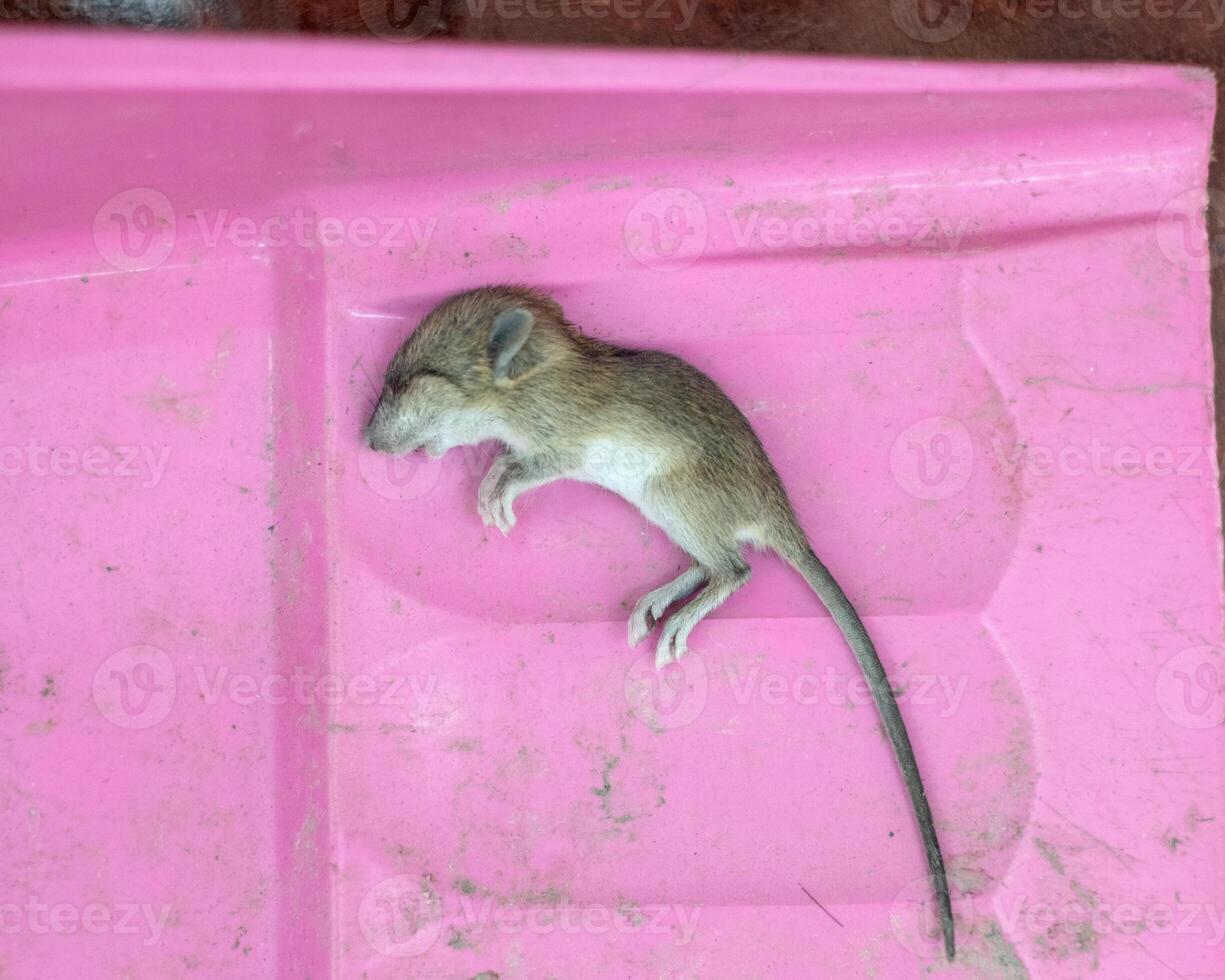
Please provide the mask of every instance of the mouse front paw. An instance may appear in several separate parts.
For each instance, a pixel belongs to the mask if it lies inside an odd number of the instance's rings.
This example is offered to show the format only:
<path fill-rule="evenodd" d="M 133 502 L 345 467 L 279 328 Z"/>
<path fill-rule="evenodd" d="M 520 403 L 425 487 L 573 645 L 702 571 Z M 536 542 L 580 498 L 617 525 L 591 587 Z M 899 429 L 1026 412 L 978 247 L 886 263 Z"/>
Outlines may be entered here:
<path fill-rule="evenodd" d="M 487 502 L 481 502 L 477 509 L 485 526 L 495 527 L 505 535 L 508 535 L 517 522 L 510 501 L 504 495 Z"/>
<path fill-rule="evenodd" d="M 491 465 L 478 490 L 478 513 L 486 527 L 497 527 L 506 536 L 514 526 L 516 520 L 512 506 L 513 497 L 510 493 L 506 478 L 509 464 L 505 456 L 499 456 Z"/>

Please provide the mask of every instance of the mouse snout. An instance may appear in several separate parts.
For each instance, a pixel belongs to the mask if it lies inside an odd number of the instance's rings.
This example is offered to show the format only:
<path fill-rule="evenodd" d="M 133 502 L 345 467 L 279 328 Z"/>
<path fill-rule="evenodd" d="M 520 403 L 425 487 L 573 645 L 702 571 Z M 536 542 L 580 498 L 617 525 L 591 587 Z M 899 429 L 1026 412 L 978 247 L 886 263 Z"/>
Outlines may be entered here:
<path fill-rule="evenodd" d="M 406 440 L 397 438 L 389 426 L 379 424 L 372 420 L 365 428 L 363 434 L 363 440 L 368 448 L 374 451 L 384 453 L 395 453 L 403 451 L 406 445 Z"/>
<path fill-rule="evenodd" d="M 421 440 L 414 437 L 414 433 L 410 429 L 406 430 L 404 420 L 388 409 L 381 401 L 363 430 L 362 437 L 367 447 L 376 452 L 392 454 L 397 454 L 415 451 L 420 445 Z"/>
<path fill-rule="evenodd" d="M 389 447 L 379 431 L 371 424 L 367 424 L 363 432 L 363 440 L 368 448 L 378 452 L 387 452 Z"/>
<path fill-rule="evenodd" d="M 395 447 L 392 437 L 392 427 L 389 422 L 384 402 L 381 398 L 379 402 L 363 430 L 363 440 L 370 449 L 379 452 L 392 452 Z"/>

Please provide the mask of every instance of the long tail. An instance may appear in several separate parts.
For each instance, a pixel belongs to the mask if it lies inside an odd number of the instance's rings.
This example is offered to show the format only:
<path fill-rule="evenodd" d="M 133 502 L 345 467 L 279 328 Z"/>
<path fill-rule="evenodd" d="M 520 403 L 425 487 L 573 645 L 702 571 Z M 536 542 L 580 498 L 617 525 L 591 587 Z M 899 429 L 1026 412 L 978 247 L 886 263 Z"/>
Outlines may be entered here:
<path fill-rule="evenodd" d="M 938 905 L 946 955 L 949 962 L 955 958 L 954 928 L 946 872 L 930 809 L 908 734 L 892 689 L 874 646 L 859 616 L 842 589 L 813 551 L 807 541 L 801 538 L 802 543 L 789 541 L 776 549 L 805 579 L 829 611 L 853 652 L 866 679 L 897 759 L 915 812 Z"/>

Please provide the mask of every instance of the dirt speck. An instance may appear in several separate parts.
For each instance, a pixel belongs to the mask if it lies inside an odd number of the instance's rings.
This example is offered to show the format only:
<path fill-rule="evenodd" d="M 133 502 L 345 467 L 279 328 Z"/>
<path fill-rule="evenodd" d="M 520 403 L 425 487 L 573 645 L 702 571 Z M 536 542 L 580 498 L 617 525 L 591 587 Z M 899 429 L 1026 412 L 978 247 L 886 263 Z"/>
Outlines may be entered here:
<path fill-rule="evenodd" d="M 208 418 L 210 413 L 207 407 L 192 400 L 198 393 L 178 393 L 175 383 L 163 374 L 152 387 L 141 395 L 140 399 L 149 410 L 158 414 L 168 415 L 177 421 L 193 425 L 200 424 Z"/>
<path fill-rule="evenodd" d="M 592 792 L 596 795 L 605 799 L 610 796 L 612 789 L 611 780 L 611 776 L 621 759 L 617 756 L 611 756 L 606 758 L 602 774 L 602 785 L 599 787 L 593 787 Z"/>
<path fill-rule="evenodd" d="M 643 923 L 647 921 L 641 910 L 641 903 L 623 898 L 617 905 L 616 911 L 623 921 L 636 928 L 641 927 Z"/>
<path fill-rule="evenodd" d="M 253 948 L 244 942 L 248 932 L 248 928 L 244 925 L 240 925 L 232 945 L 232 949 L 241 951 L 243 955 L 249 955 Z"/>
<path fill-rule="evenodd" d="M 736 206 L 733 212 L 738 219 L 744 220 L 753 215 L 759 215 L 765 217 L 775 217 L 788 220 L 809 214 L 811 210 L 810 206 L 803 203 L 783 199 L 757 202 L 750 202 Z"/>
<path fill-rule="evenodd" d="M 588 185 L 587 190 L 594 192 L 604 192 L 613 191 L 626 188 L 633 185 L 632 179 L 626 179 L 603 181 L 599 181 Z"/>
<path fill-rule="evenodd" d="M 452 926 L 447 943 L 448 947 L 457 951 L 476 948 L 467 932 Z"/>
<path fill-rule="evenodd" d="M 1035 838 L 1034 843 L 1038 851 L 1051 867 L 1060 875 L 1065 875 L 1066 871 L 1061 857 L 1056 849 L 1050 844 L 1044 840 L 1039 838 Z"/>
<path fill-rule="evenodd" d="M 1206 823 L 1214 822 L 1216 818 L 1202 816 L 1199 811 L 1197 805 L 1192 804 L 1188 809 L 1184 819 L 1184 824 L 1189 835 L 1195 834 L 1201 824 Z"/>
<path fill-rule="evenodd" d="M 620 761 L 620 756 L 606 756 L 602 772 L 602 786 L 591 788 L 592 793 L 600 798 L 601 815 L 607 820 L 617 825 L 622 825 L 632 822 L 635 818 L 634 813 L 627 813 L 615 814 L 611 798 L 613 793 L 612 776 Z M 663 804 L 657 802 L 657 806 Z"/>
<path fill-rule="evenodd" d="M 50 698 L 58 695 L 55 676 L 49 674 L 45 676 L 43 689 L 40 692 L 40 696 L 44 698 Z"/>
<path fill-rule="evenodd" d="M 990 686 L 990 696 L 992 701 L 1001 704 L 1020 705 L 1022 700 L 1014 679 L 1009 675 L 998 677 Z"/>
<path fill-rule="evenodd" d="M 495 213 L 503 214 L 509 210 L 512 200 L 540 196 L 547 196 L 569 183 L 568 179 L 563 178 L 525 184 L 504 193 L 488 193 L 480 195 L 477 199 L 487 204 Z"/>
<path fill-rule="evenodd" d="M 569 895 L 555 886 L 548 886 L 544 888 L 531 889 L 515 893 L 511 899 L 511 903 L 516 906 L 527 907 L 559 907 L 569 902 Z"/>
<path fill-rule="evenodd" d="M 1098 969 L 1100 938 L 1094 926 L 1093 912 L 1100 902 L 1096 893 L 1071 879 L 1068 883 L 1076 899 L 1076 903 L 1068 903 L 1069 910 L 1078 904 L 1083 913 L 1078 915 L 1061 915 L 1042 933 L 1035 938 L 1035 946 L 1044 958 L 1062 962 L 1075 957 L 1087 957 L 1091 962 L 1091 969 Z"/>
<path fill-rule="evenodd" d="M 984 931 L 983 942 L 986 952 L 1004 980 L 1028 980 L 1029 973 L 1014 947 L 1005 936 L 997 923 L 991 922 Z"/>

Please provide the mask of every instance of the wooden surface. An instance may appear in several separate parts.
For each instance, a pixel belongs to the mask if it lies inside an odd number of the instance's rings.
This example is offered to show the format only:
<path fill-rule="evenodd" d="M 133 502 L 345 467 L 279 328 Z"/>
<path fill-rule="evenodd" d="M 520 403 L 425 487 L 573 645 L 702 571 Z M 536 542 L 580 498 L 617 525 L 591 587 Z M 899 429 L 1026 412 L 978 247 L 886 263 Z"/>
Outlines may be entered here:
<path fill-rule="evenodd" d="M 70 24 L 132 24 L 146 28 L 244 30 L 373 35 L 366 22 L 393 11 L 415 34 L 515 43 L 711 48 L 933 59 L 1147 61 L 1194 64 L 1215 69 L 1219 81 L 1225 74 L 1225 0 L 873 0 L 857 3 L 846 0 L 437 0 L 25 0 L 0 0 L 0 25 L 22 21 Z M 1216 353 L 1218 458 L 1222 456 L 1225 322 L 1225 207 L 1208 215 L 1217 260 L 1213 272 L 1213 336 Z M 1209 183 L 1225 201 L 1225 126 L 1218 111 L 1214 142 L 1216 152 Z"/>

